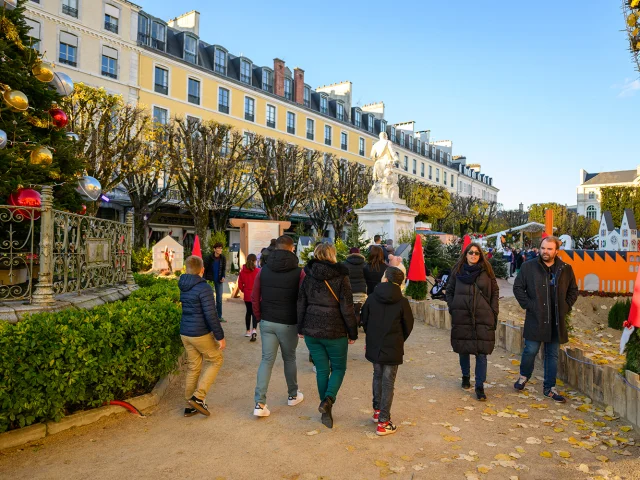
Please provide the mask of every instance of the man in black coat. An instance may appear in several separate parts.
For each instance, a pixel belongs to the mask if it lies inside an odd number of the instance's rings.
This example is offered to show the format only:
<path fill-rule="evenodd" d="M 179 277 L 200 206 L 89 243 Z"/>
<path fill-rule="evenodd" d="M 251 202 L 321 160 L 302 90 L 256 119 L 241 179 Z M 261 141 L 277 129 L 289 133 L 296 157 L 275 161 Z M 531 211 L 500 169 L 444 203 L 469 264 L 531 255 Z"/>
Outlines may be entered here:
<path fill-rule="evenodd" d="M 559 349 L 559 345 L 568 342 L 567 317 L 578 297 L 578 289 L 572 267 L 556 257 L 561 243 L 558 238 L 550 236 L 543 239 L 540 250 L 540 255 L 524 263 L 515 281 L 513 289 L 515 297 L 522 308 L 526 310 L 524 333 L 525 344 L 520 367 L 520 376 L 514 387 L 518 390 L 522 390 L 533 373 L 535 358 L 543 342 L 545 346 L 543 394 L 557 402 L 563 403 L 567 401 L 555 389 Z"/>
<path fill-rule="evenodd" d="M 221 322 L 225 322 L 222 316 L 223 285 L 226 277 L 226 257 L 222 254 L 223 250 L 223 245 L 219 242 L 214 245 L 212 253 L 206 256 L 204 260 L 205 270 L 204 277 L 206 280 L 214 283 L 214 289 L 216 300 L 216 308 L 218 316 Z"/>
<path fill-rule="evenodd" d="M 373 294 L 368 297 L 362 309 L 362 323 L 366 333 L 366 358 L 374 364 L 373 385 L 373 406 L 374 410 L 373 421 L 379 422 L 376 433 L 381 436 L 395 433 L 396 427 L 390 422 L 390 410 L 394 393 L 394 386 L 398 365 L 403 364 L 404 344 L 413 329 L 414 320 L 408 300 L 402 295 L 401 286 L 404 280 L 404 273 L 396 267 L 389 267 L 385 272 L 382 281 L 374 290 Z"/>
<path fill-rule="evenodd" d="M 214 381 L 223 362 L 222 350 L 226 347 L 223 330 L 218 318 L 211 286 L 202 277 L 205 269 L 201 257 L 191 256 L 186 259 L 186 273 L 180 277 L 178 284 L 180 291 L 180 300 L 182 304 L 182 315 L 180 325 L 180 333 L 187 357 L 187 370 L 185 393 L 185 398 L 189 406 L 185 410 L 185 416 L 191 416 L 199 413 L 210 416 L 205 400 L 208 391 Z"/>

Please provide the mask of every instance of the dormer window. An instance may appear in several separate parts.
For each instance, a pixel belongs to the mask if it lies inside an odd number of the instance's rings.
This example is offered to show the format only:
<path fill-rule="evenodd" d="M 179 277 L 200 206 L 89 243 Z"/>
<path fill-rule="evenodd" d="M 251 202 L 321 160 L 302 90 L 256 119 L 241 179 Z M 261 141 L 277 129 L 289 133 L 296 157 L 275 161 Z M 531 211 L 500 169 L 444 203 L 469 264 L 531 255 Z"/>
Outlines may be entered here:
<path fill-rule="evenodd" d="M 285 99 L 290 100 L 292 100 L 293 96 L 293 82 L 291 78 L 285 77 L 284 82 L 284 95 Z"/>
<path fill-rule="evenodd" d="M 150 23 L 149 18 L 143 15 L 139 15 L 138 20 L 138 42 L 144 45 L 150 45 L 150 37 L 149 33 Z"/>
<path fill-rule="evenodd" d="M 595 198 L 595 192 L 592 191 L 588 193 L 588 196 L 589 200 L 594 200 Z"/>
<path fill-rule="evenodd" d="M 375 117 L 373 115 L 369 115 L 368 118 L 368 131 L 372 133 L 374 132 Z"/>
<path fill-rule="evenodd" d="M 214 57 L 214 71 L 223 75 L 226 75 L 227 69 L 226 67 L 227 63 L 227 54 L 225 50 L 216 47 Z"/>
<path fill-rule="evenodd" d="M 391 135 L 390 136 L 390 140 L 395 143 L 396 141 L 397 143 L 396 129 L 393 125 L 390 130 Z"/>
<path fill-rule="evenodd" d="M 380 132 L 386 132 L 386 126 L 387 128 L 386 122 L 387 121 L 381 120 L 380 123 Z"/>
<path fill-rule="evenodd" d="M 151 47 L 165 52 L 166 38 L 166 27 L 164 24 L 157 22 L 153 22 L 151 32 Z"/>
<path fill-rule="evenodd" d="M 406 132 L 402 131 L 400 133 L 400 144 L 401 146 L 405 146 L 405 133 Z"/>
<path fill-rule="evenodd" d="M 184 38 L 184 59 L 189 62 L 196 64 L 197 62 L 197 39 L 191 36 L 187 35 Z"/>
<path fill-rule="evenodd" d="M 355 110 L 354 123 L 355 126 L 359 128 L 363 127 L 362 126 L 362 114 L 360 110 Z"/>
<path fill-rule="evenodd" d="M 409 150 L 413 150 L 413 142 L 414 138 L 410 135 L 408 137 Z"/>
<path fill-rule="evenodd" d="M 336 118 L 339 120 L 344 121 L 344 105 L 340 103 L 337 103 L 336 106 Z"/>
<path fill-rule="evenodd" d="M 267 70 L 262 70 L 262 88 L 263 90 L 268 92 L 273 93 L 273 74 L 271 71 Z"/>
<path fill-rule="evenodd" d="M 328 98 L 325 96 L 321 96 L 320 99 L 320 113 L 325 114 L 329 113 L 328 112 Z"/>
<path fill-rule="evenodd" d="M 421 153 L 421 143 L 420 139 L 416 139 L 416 151 L 419 153 Z"/>
<path fill-rule="evenodd" d="M 248 84 L 251 84 L 251 62 L 250 62 L 246 60 L 241 60 L 240 71 L 240 78 L 241 82 Z"/>
<path fill-rule="evenodd" d="M 306 86 L 304 86 L 303 95 L 303 102 L 304 106 L 309 107 L 310 107 L 311 99 L 311 94 L 310 87 Z"/>

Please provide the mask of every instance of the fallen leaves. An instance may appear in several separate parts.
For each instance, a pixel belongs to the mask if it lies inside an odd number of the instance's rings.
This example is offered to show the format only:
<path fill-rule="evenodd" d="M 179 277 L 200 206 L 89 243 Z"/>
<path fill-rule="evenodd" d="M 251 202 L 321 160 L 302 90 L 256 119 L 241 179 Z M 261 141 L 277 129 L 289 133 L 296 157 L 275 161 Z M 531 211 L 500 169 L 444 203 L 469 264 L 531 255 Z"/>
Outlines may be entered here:
<path fill-rule="evenodd" d="M 525 443 L 533 445 L 537 444 L 541 444 L 542 442 L 539 438 L 533 437 L 528 437 L 525 442 Z"/>
<path fill-rule="evenodd" d="M 320 434 L 318 430 L 311 430 L 313 431 L 306 432 L 307 437 L 308 436 L 312 436 Z"/>
<path fill-rule="evenodd" d="M 552 452 L 545 451 L 542 451 L 540 454 L 541 457 L 547 458 L 551 458 L 554 456 L 550 453 Z"/>
<path fill-rule="evenodd" d="M 457 442 L 462 440 L 462 438 L 458 436 L 443 435 L 443 439 L 448 442 Z"/>
<path fill-rule="evenodd" d="M 570 452 L 566 451 L 557 451 L 558 456 L 562 458 L 570 458 L 571 456 Z"/>

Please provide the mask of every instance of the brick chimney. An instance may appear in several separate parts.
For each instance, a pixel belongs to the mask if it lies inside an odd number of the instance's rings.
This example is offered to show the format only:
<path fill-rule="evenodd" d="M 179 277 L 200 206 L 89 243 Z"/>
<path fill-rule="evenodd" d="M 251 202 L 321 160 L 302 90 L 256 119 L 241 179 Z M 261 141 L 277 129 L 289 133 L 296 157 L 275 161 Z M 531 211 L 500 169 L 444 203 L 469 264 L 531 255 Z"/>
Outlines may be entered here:
<path fill-rule="evenodd" d="M 294 70 L 294 101 L 299 104 L 304 104 L 304 70 L 297 67 Z"/>
<path fill-rule="evenodd" d="M 275 57 L 274 62 L 274 92 L 276 95 L 284 97 L 284 91 L 285 69 L 285 62 Z"/>

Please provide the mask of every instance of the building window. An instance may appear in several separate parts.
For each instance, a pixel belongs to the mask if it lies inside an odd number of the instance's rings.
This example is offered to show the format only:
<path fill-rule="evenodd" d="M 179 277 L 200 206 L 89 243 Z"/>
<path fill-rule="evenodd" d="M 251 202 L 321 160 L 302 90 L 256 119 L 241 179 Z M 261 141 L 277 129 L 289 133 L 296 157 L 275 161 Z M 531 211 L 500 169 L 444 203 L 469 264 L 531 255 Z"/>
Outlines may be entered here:
<path fill-rule="evenodd" d="M 408 143 L 409 149 L 413 151 L 413 144 L 414 138 L 410 135 L 408 135 Z"/>
<path fill-rule="evenodd" d="M 425 164 L 423 161 L 421 164 L 421 177 L 424 178 L 425 176 Z"/>
<path fill-rule="evenodd" d="M 429 169 L 429 174 L 428 176 L 429 180 L 432 180 L 433 167 L 430 164 Z"/>
<path fill-rule="evenodd" d="M 359 140 L 359 155 L 364 156 L 365 154 L 365 142 L 364 138 L 361 137 Z"/>
<path fill-rule="evenodd" d="M 320 113 L 325 114 L 329 113 L 328 112 L 328 101 L 327 97 L 323 96 L 321 96 L 320 99 Z"/>
<path fill-rule="evenodd" d="M 591 205 L 587 207 L 586 212 L 586 217 L 589 219 L 596 219 L 597 217 L 597 211 L 595 206 Z"/>
<path fill-rule="evenodd" d="M 78 40 L 76 36 L 65 32 L 60 32 L 60 49 L 59 62 L 65 64 L 75 67 L 77 66 L 77 50 Z"/>
<path fill-rule="evenodd" d="M 200 105 L 200 96 L 201 98 L 200 89 L 200 81 L 189 77 L 188 82 L 188 102 L 196 105 Z"/>
<path fill-rule="evenodd" d="M 344 105 L 340 103 L 337 103 L 336 106 L 336 118 L 341 121 L 344 121 Z"/>
<path fill-rule="evenodd" d="M 401 146 L 405 146 L 405 132 L 401 130 L 400 135 L 400 144 Z"/>
<path fill-rule="evenodd" d="M 450 180 L 450 185 L 452 189 L 454 186 L 454 177 L 452 173 Z"/>
<path fill-rule="evenodd" d="M 106 76 L 110 78 L 117 79 L 118 65 L 118 51 L 112 48 L 104 46 L 103 48 L 102 61 L 102 68 L 101 72 L 103 76 Z"/>
<path fill-rule="evenodd" d="M 276 127 L 276 107 L 271 105 L 267 105 L 266 112 L 266 123 L 267 127 L 274 128 Z"/>
<path fill-rule="evenodd" d="M 355 113 L 354 121 L 354 125 L 358 128 L 361 128 L 362 124 L 362 114 L 360 110 L 356 110 Z"/>
<path fill-rule="evenodd" d="M 216 48 L 214 58 L 214 68 L 215 72 L 225 75 L 227 70 L 226 67 L 226 63 L 227 55 L 225 51 L 219 48 Z"/>
<path fill-rule="evenodd" d="M 36 50 L 40 52 L 41 29 L 41 25 L 39 22 L 32 20 L 28 18 L 25 18 L 25 22 L 30 29 L 28 34 L 31 39 L 31 47 Z"/>
<path fill-rule="evenodd" d="M 397 143 L 396 130 L 396 129 L 393 125 L 390 130 L 391 134 L 391 136 L 390 140 L 395 143 L 396 141 Z"/>
<path fill-rule="evenodd" d="M 251 76 L 252 78 L 251 71 L 251 63 L 245 60 L 241 60 L 241 65 L 240 78 L 241 82 L 248 84 L 252 84 Z"/>
<path fill-rule="evenodd" d="M 151 47 L 165 52 L 166 38 L 166 25 L 155 21 L 152 23 L 151 34 Z"/>
<path fill-rule="evenodd" d="M 107 4 L 105 6 L 104 29 L 116 34 L 118 33 L 119 17 L 120 12 L 119 9 L 111 5 Z"/>
<path fill-rule="evenodd" d="M 414 175 L 417 174 L 417 160 L 415 159 L 413 159 L 412 164 L 412 171 Z"/>
<path fill-rule="evenodd" d="M 415 150 L 417 153 L 421 153 L 421 143 L 420 139 L 417 138 L 415 141 L 416 143 L 416 150 Z"/>
<path fill-rule="evenodd" d="M 75 18 L 78 18 L 78 5 L 77 0 L 63 0 L 62 5 L 62 13 Z"/>
<path fill-rule="evenodd" d="M 273 93 L 273 75 L 271 71 L 267 70 L 263 70 L 262 73 L 262 88 L 263 90 L 268 92 Z"/>
<path fill-rule="evenodd" d="M 386 121 L 382 120 L 380 122 L 380 132 L 386 132 Z"/>
<path fill-rule="evenodd" d="M 252 121 L 252 123 L 255 119 L 255 101 L 254 99 L 249 97 L 245 97 L 245 120 Z"/>
<path fill-rule="evenodd" d="M 159 107 L 155 106 L 157 107 L 153 107 L 153 118 L 154 122 L 162 125 L 166 125 L 168 121 L 168 112 L 166 109 Z"/>
<path fill-rule="evenodd" d="M 228 114 L 229 112 L 229 103 L 230 97 L 229 99 L 230 94 L 229 90 L 225 89 L 226 88 L 219 87 L 218 98 L 218 109 L 220 112 Z"/>
<path fill-rule="evenodd" d="M 306 129 L 306 133 L 307 139 L 312 140 L 314 140 L 314 136 L 315 124 L 314 120 L 308 117 L 307 122 Z"/>
<path fill-rule="evenodd" d="M 409 163 L 408 156 L 404 156 L 404 170 L 407 171 L 408 171 L 409 167 Z"/>
<path fill-rule="evenodd" d="M 375 118 L 373 115 L 369 115 L 368 118 L 368 131 L 372 133 L 374 132 Z"/>
<path fill-rule="evenodd" d="M 161 94 L 168 95 L 168 70 L 160 67 L 155 67 L 155 71 L 154 78 L 155 76 L 154 85 L 154 91 Z"/>
<path fill-rule="evenodd" d="M 188 35 L 184 36 L 184 59 L 189 62 L 195 64 L 197 63 L 197 39 Z"/>
<path fill-rule="evenodd" d="M 291 78 L 285 78 L 284 81 L 284 97 L 288 100 L 292 100 L 293 96 L 293 82 Z"/>
<path fill-rule="evenodd" d="M 295 114 L 291 112 L 287 112 L 287 121 L 286 119 L 287 125 L 287 132 L 291 134 L 295 134 Z"/>
<path fill-rule="evenodd" d="M 149 33 L 150 23 L 149 18 L 143 15 L 138 15 L 138 42 L 145 45 L 150 45 L 150 37 Z"/>
<path fill-rule="evenodd" d="M 332 131 L 332 127 L 328 125 L 325 125 L 325 144 L 330 146 L 331 144 Z"/>
<path fill-rule="evenodd" d="M 311 92 L 310 87 L 306 86 L 304 86 L 303 93 L 303 102 L 304 106 L 309 107 L 310 107 L 311 101 Z"/>
<path fill-rule="evenodd" d="M 438 184 L 440 180 L 440 169 L 438 168 L 436 168 L 436 173 L 435 180 Z"/>
<path fill-rule="evenodd" d="M 588 194 L 588 199 L 590 200 L 594 200 L 595 198 L 595 192 L 591 191 Z"/>
<path fill-rule="evenodd" d="M 343 150 L 347 150 L 348 146 L 348 136 L 346 132 L 341 132 L 341 149 Z"/>

